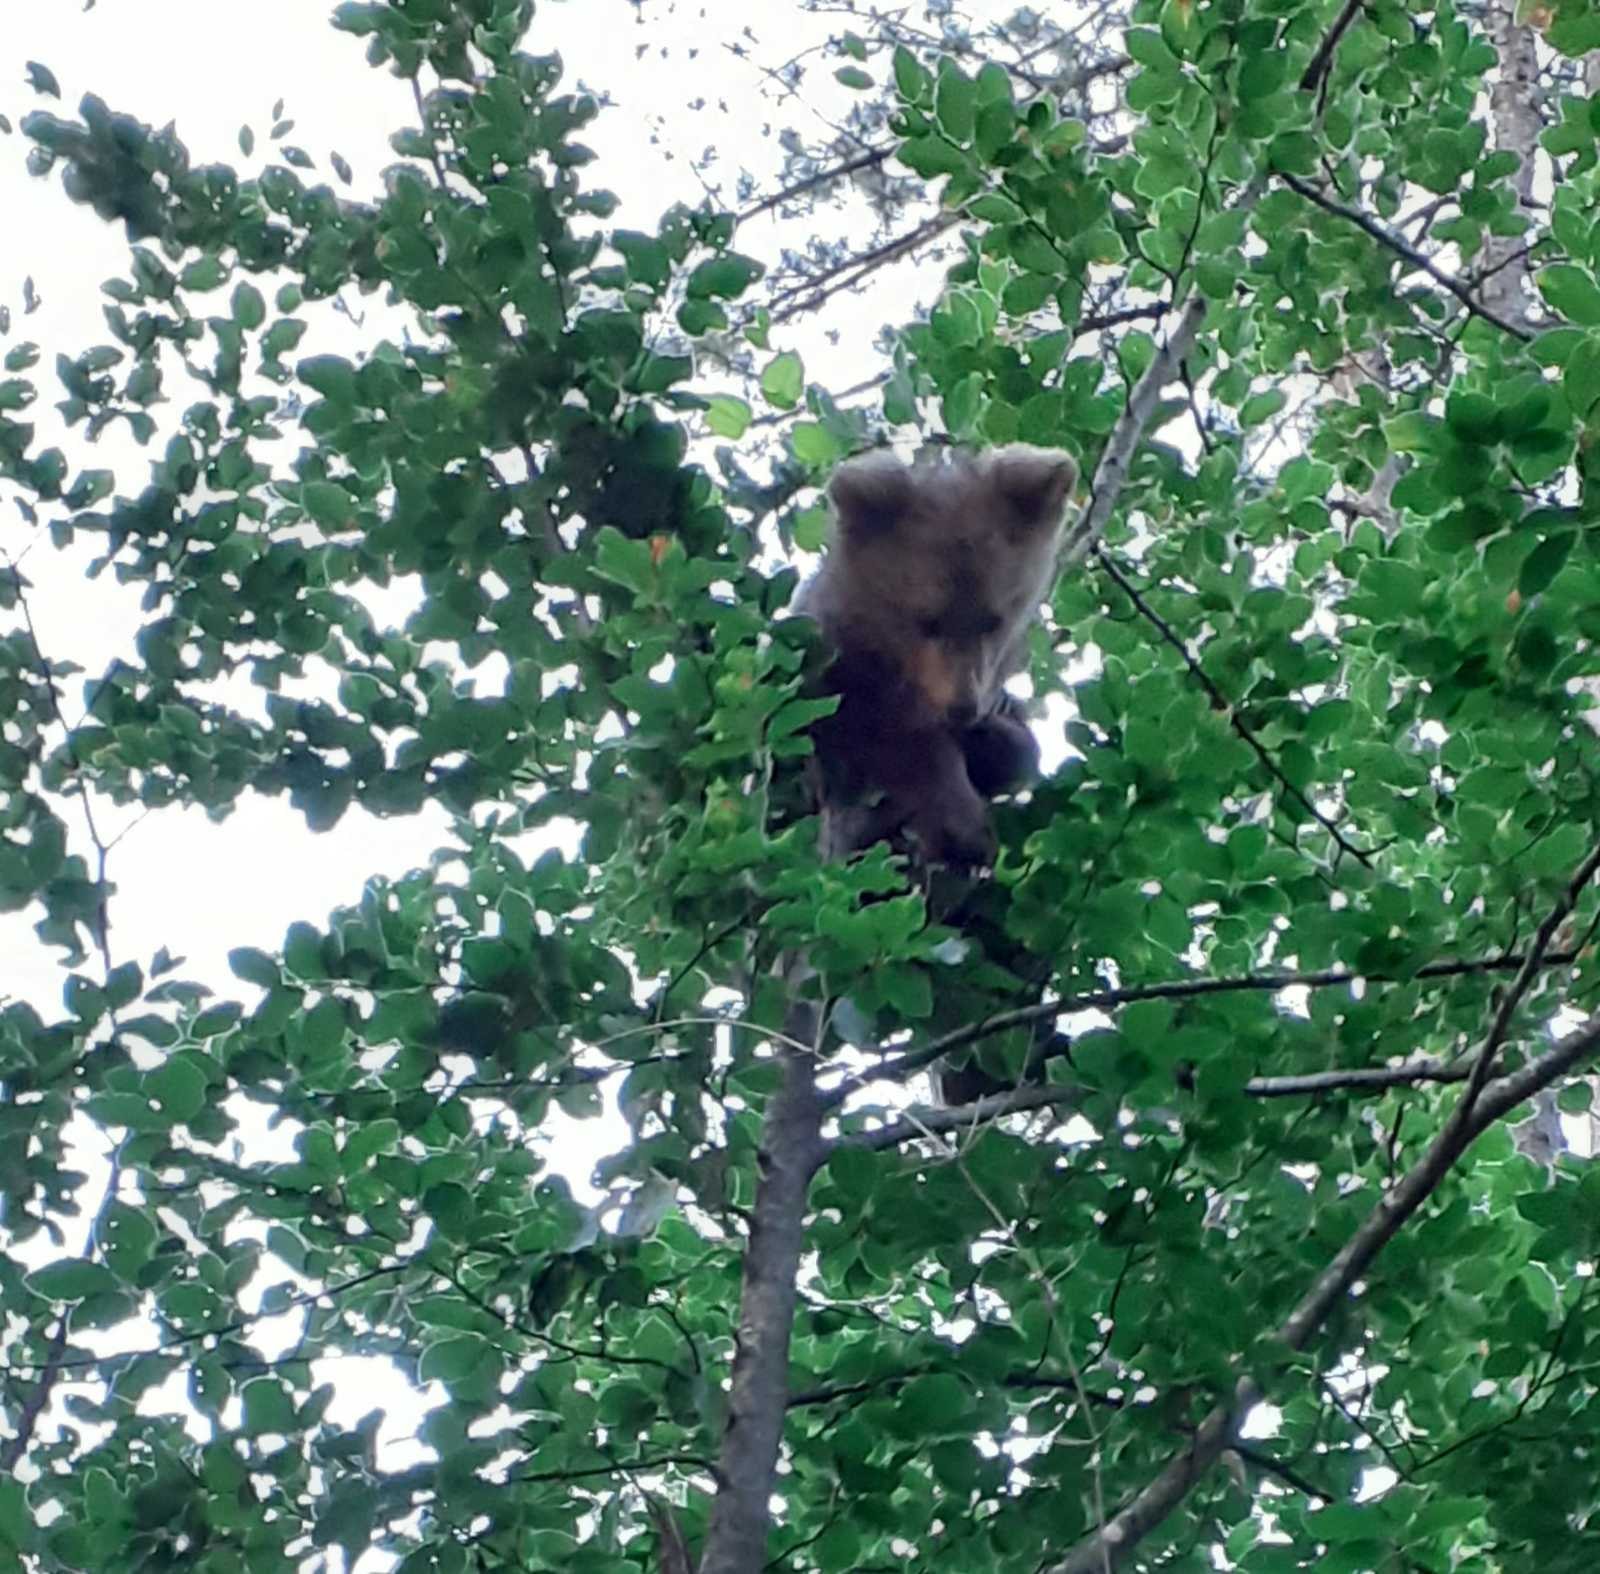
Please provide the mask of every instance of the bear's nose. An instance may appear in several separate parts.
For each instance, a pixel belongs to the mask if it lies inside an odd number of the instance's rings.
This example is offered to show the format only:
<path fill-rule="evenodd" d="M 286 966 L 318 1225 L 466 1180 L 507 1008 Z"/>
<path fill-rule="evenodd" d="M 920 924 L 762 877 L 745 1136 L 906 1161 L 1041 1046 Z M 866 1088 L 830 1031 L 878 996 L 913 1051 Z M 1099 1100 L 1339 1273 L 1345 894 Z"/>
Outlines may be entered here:
<path fill-rule="evenodd" d="M 965 699 L 952 703 L 949 709 L 949 719 L 952 724 L 962 727 L 971 726 L 978 718 L 978 707 L 974 701 Z"/>

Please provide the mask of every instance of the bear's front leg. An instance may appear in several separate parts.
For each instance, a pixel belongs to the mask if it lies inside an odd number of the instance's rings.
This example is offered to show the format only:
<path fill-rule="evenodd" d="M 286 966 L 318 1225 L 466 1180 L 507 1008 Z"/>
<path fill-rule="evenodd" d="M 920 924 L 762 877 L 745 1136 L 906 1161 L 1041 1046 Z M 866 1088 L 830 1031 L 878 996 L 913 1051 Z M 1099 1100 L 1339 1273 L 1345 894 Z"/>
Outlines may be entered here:
<path fill-rule="evenodd" d="M 1038 775 L 1040 755 L 1037 741 L 1026 721 L 1021 702 L 1003 693 L 996 711 L 963 731 L 960 737 L 967 774 L 974 789 L 985 799 L 1014 790 L 1034 780 Z"/>

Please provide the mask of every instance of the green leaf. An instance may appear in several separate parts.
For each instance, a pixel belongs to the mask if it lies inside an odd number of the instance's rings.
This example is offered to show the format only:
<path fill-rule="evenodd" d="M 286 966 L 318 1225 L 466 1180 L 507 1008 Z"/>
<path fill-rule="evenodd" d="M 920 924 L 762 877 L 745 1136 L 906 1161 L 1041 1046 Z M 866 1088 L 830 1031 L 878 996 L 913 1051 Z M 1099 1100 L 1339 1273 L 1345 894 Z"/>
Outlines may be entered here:
<path fill-rule="evenodd" d="M 354 368 L 348 360 L 333 355 L 323 355 L 302 360 L 296 367 L 296 376 L 318 394 L 336 404 L 353 405 L 356 401 Z"/>
<path fill-rule="evenodd" d="M 845 66 L 837 69 L 834 74 L 836 80 L 845 86 L 857 91 L 870 90 L 875 85 L 872 76 L 866 71 L 857 66 Z"/>
<path fill-rule="evenodd" d="M 175 1055 L 151 1072 L 144 1081 L 148 1096 L 158 1103 L 164 1116 L 173 1122 L 188 1122 L 198 1116 L 207 1105 L 208 1089 L 207 1079 L 199 1064 L 188 1055 Z"/>
<path fill-rule="evenodd" d="M 1587 326 L 1600 325 L 1600 289 L 1589 270 L 1571 264 L 1558 264 L 1542 269 L 1535 278 L 1539 288 L 1552 309 L 1572 322 Z"/>
<path fill-rule="evenodd" d="M 26 1285 L 31 1292 L 48 1300 L 59 1302 L 79 1301 L 116 1289 L 116 1280 L 106 1267 L 99 1263 L 81 1259 L 63 1259 L 37 1269 L 26 1276 Z"/>
<path fill-rule="evenodd" d="M 21 1482 L 8 1477 L 0 1480 L 0 1548 L 15 1551 L 26 1550 L 32 1541 L 35 1529 L 35 1521 L 28 1507 L 24 1488 Z M 24 1567 L 19 1559 L 13 1566 L 19 1571 Z"/>
<path fill-rule="evenodd" d="M 777 355 L 763 370 L 760 379 L 761 391 L 769 403 L 781 410 L 792 409 L 798 404 L 804 384 L 803 364 L 798 352 L 786 351 Z"/>
<path fill-rule="evenodd" d="M 1570 349 L 1562 369 L 1563 389 L 1575 416 L 1581 421 L 1586 419 L 1596 403 L 1600 401 L 1600 336 L 1586 335 Z"/>
<path fill-rule="evenodd" d="M 802 511 L 796 515 L 793 524 L 793 534 L 796 545 L 802 550 L 814 553 L 820 551 L 826 539 L 831 517 L 827 508 L 819 505 Z"/>
<path fill-rule="evenodd" d="M 972 140 L 975 127 L 976 89 L 973 80 L 965 75 L 947 56 L 939 60 L 935 96 L 935 116 L 942 131 L 956 145 L 965 145 Z"/>
<path fill-rule="evenodd" d="M 1262 425 L 1283 410 L 1287 403 L 1287 392 L 1281 388 L 1273 388 L 1254 395 L 1246 400 L 1239 413 L 1240 426 L 1246 431 Z"/>
<path fill-rule="evenodd" d="M 275 1377 L 262 1376 L 247 1381 L 240 1390 L 244 1432 L 252 1437 L 266 1434 L 295 1435 L 295 1406 L 289 1389 Z"/>
<path fill-rule="evenodd" d="M 612 526 L 604 526 L 595 537 L 595 569 L 600 575 L 637 593 L 642 593 L 654 590 L 658 576 L 649 541 L 628 538 Z"/>
<path fill-rule="evenodd" d="M 687 288 L 691 296 L 726 298 L 736 298 L 764 272 L 763 265 L 754 259 L 731 253 L 705 261 L 691 273 L 687 283 Z"/>
<path fill-rule="evenodd" d="M 234 321 L 244 330 L 252 331 L 260 327 L 265 318 L 266 307 L 264 298 L 259 290 L 246 281 L 242 281 L 234 289 L 231 300 L 231 310 Z"/>
<path fill-rule="evenodd" d="M 897 158 L 916 174 L 930 179 L 945 174 L 956 174 L 969 170 L 970 160 L 962 150 L 951 142 L 937 135 L 908 138 L 897 150 Z"/>
<path fill-rule="evenodd" d="M 60 99 L 60 89 L 56 78 L 49 68 L 39 62 L 29 61 L 25 63 L 25 74 L 29 85 L 36 93 Z"/>
<path fill-rule="evenodd" d="M 1009 101 L 985 104 L 978 112 L 975 130 L 975 149 L 985 162 L 992 162 L 1001 151 L 1011 144 L 1017 127 L 1017 117 L 1012 105 Z"/>
<path fill-rule="evenodd" d="M 790 444 L 797 458 L 812 467 L 828 467 L 844 457 L 844 448 L 831 431 L 820 423 L 802 423 L 795 425 L 790 434 Z"/>
<path fill-rule="evenodd" d="M 1530 598 L 1537 595 L 1549 586 L 1566 562 L 1576 541 L 1576 532 L 1565 531 L 1548 536 L 1537 544 L 1524 560 L 1518 578 L 1518 589 L 1524 598 Z"/>
<path fill-rule="evenodd" d="M 422 1351 L 417 1373 L 422 1381 L 456 1382 L 471 1377 L 490 1354 L 490 1348 L 484 1339 L 475 1335 L 461 1334 L 435 1341 Z"/>
<path fill-rule="evenodd" d="M 645 394 L 662 394 L 679 382 L 687 381 L 694 373 L 694 363 L 690 356 L 650 354 L 646 353 L 639 365 L 630 373 L 628 384 L 633 391 Z"/>
<path fill-rule="evenodd" d="M 735 441 L 744 435 L 752 419 L 752 413 L 746 401 L 727 395 L 715 395 L 709 400 L 706 415 L 707 425 L 714 434 Z"/>
<path fill-rule="evenodd" d="M 226 281 L 227 269 L 217 257 L 204 257 L 186 266 L 179 276 L 179 282 L 186 291 L 205 292 L 218 287 Z"/>
<path fill-rule="evenodd" d="M 1132 60 L 1158 70 L 1177 73 L 1181 68 L 1181 63 L 1158 31 L 1147 28 L 1130 28 L 1125 36 L 1124 46 Z"/>
<path fill-rule="evenodd" d="M 235 976 L 246 982 L 255 984 L 263 988 L 273 988 L 279 983 L 280 971 L 277 961 L 267 953 L 252 947 L 238 947 L 228 953 L 229 965 Z"/>
<path fill-rule="evenodd" d="M 952 1374 L 938 1373 L 912 1379 L 902 1389 L 896 1406 L 897 1420 L 906 1435 L 937 1436 L 948 1432 L 960 1425 L 972 1408 L 971 1394 L 964 1384 Z"/>
<path fill-rule="evenodd" d="M 1238 79 L 1238 93 L 1241 101 L 1246 102 L 1263 100 L 1276 93 L 1286 83 L 1288 72 L 1288 53 L 1280 48 L 1264 48 L 1244 51 Z"/>
<path fill-rule="evenodd" d="M 901 98 L 910 103 L 916 103 L 926 95 L 932 79 L 913 54 L 902 46 L 896 45 L 893 55 L 893 66 L 896 88 Z"/>

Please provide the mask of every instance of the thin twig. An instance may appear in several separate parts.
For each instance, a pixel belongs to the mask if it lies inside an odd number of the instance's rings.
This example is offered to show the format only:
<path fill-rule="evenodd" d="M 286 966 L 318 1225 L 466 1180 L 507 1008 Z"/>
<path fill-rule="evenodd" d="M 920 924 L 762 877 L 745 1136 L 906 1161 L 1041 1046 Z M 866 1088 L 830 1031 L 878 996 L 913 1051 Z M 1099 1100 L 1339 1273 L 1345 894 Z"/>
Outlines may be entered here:
<path fill-rule="evenodd" d="M 875 167 L 889 158 L 896 150 L 898 142 L 872 148 L 857 157 L 824 169 L 783 189 L 745 209 L 734 217 L 737 225 L 743 223 L 832 182 L 863 170 Z"/>
<path fill-rule="evenodd" d="M 1325 1502 L 1333 1502 L 1333 1495 L 1329 1490 L 1318 1487 L 1293 1468 L 1262 1450 L 1236 1441 L 1232 1446 L 1234 1452 L 1261 1471 L 1278 1478 L 1307 1497 Z"/>
<path fill-rule="evenodd" d="M 892 375 L 886 370 L 831 395 L 832 402 L 837 405 L 850 398 L 870 391 L 886 383 Z M 790 410 L 773 412 L 752 418 L 748 424 L 749 429 L 763 426 L 780 424 L 811 414 L 803 401 Z"/>
<path fill-rule="evenodd" d="M 1126 323 L 1141 320 L 1160 320 L 1171 308 L 1170 302 L 1156 302 L 1148 305 L 1127 307 L 1085 317 L 1079 320 L 1072 330 L 1078 335 L 1094 331 L 1100 331 Z"/>
<path fill-rule="evenodd" d="M 940 212 L 904 233 L 866 251 L 844 259 L 812 277 L 778 291 L 767 303 L 773 324 L 782 323 L 819 307 L 834 295 L 852 287 L 876 270 L 911 253 L 958 222 L 961 214 Z"/>
<path fill-rule="evenodd" d="M 1364 0 L 1347 0 L 1345 5 L 1324 37 L 1302 76 L 1299 85 L 1301 91 L 1317 93 L 1317 113 L 1320 118 L 1326 95 L 1327 79 L 1331 71 L 1334 53 L 1344 34 L 1363 8 Z"/>
<path fill-rule="evenodd" d="M 1367 867 L 1371 868 L 1371 853 L 1348 840 L 1335 821 L 1316 806 L 1311 800 L 1282 770 L 1265 747 L 1238 715 L 1236 709 L 1188 649 L 1184 640 L 1149 604 L 1105 552 L 1097 546 L 1093 552 L 1096 560 L 1141 615 L 1179 655 L 1190 672 L 1244 743 L 1249 747 L 1268 774 L 1326 830 L 1339 847 Z"/>
<path fill-rule="evenodd" d="M 1005 1115 L 1076 1102 L 1082 1096 L 1079 1089 L 1061 1086 L 1022 1086 L 989 1095 L 965 1105 L 934 1108 L 920 1108 L 875 1130 L 836 1140 L 830 1148 L 851 1148 L 870 1152 L 887 1151 L 915 1138 L 963 1130 Z"/>
<path fill-rule="evenodd" d="M 1540 970 L 1545 953 L 1557 930 L 1574 908 L 1583 892 L 1600 868 L 1600 843 L 1597 843 L 1575 872 L 1561 896 L 1540 924 L 1516 976 L 1504 994 L 1477 1056 L 1467 1088 L 1456 1114 L 1464 1122 L 1492 1072 L 1500 1050 L 1506 1041 L 1515 1014 Z"/>
<path fill-rule="evenodd" d="M 66 1347 L 68 1320 L 64 1312 L 59 1316 L 48 1346 L 46 1358 L 30 1391 L 17 1407 L 13 1435 L 0 1444 L 0 1479 L 11 1478 L 30 1446 L 39 1420 L 47 1407 L 51 1395 L 63 1369 L 62 1355 Z"/>

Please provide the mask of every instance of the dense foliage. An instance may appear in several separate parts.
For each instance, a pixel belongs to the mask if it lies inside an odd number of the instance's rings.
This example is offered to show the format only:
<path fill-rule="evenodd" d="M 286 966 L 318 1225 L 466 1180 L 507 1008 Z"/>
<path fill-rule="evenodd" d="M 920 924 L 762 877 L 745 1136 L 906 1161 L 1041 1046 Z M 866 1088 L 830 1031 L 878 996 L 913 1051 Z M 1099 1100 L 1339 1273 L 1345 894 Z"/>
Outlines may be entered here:
<path fill-rule="evenodd" d="M 0 1017 L 0 1565 L 40 1571 L 347 1567 L 372 1548 L 420 1571 L 1077 1569 L 1406 1570 L 1589 1570 L 1600 1556 L 1594 1172 L 1507 1127 L 1543 1089 L 1588 1110 L 1600 762 L 1587 682 L 1600 677 L 1600 534 L 1590 533 L 1600 387 L 1600 101 L 1580 76 L 1600 19 L 1577 3 L 1527 19 L 1444 0 L 1144 0 L 1028 54 L 989 34 L 854 22 L 831 59 L 863 105 L 845 179 L 874 177 L 884 224 L 914 215 L 902 250 L 757 258 L 714 203 L 622 230 L 580 139 L 598 106 L 564 87 L 529 0 L 341 4 L 335 24 L 420 91 L 382 190 L 356 202 L 320 182 L 297 149 L 248 180 L 92 99 L 27 119 L 33 166 L 129 233 L 128 271 L 106 286 L 104 345 L 8 344 L 0 400 L 6 567 L 0 582 L 0 906 L 26 914 L 63 973 L 62 1003 L 10 998 Z M 819 543 L 818 485 L 848 451 L 929 434 L 1068 448 L 1090 478 L 1031 680 L 1070 701 L 1070 760 L 999 816 L 1000 864 L 962 904 L 886 853 L 823 867 L 802 778 L 812 643 L 776 618 L 796 581 L 780 550 Z M 238 984 L 189 978 L 155 937 L 117 928 L 108 815 L 194 804 L 222 816 L 247 792 L 287 796 L 318 832 L 440 806 L 453 830 L 426 868 L 378 873 L 347 908 L 231 957 Z M 927 319 L 894 324 L 868 404 L 808 384 L 784 311 L 928 240 L 947 244 L 947 286 Z M 86 675 L 35 639 L 28 595 L 40 558 L 84 545 L 144 599 L 137 660 Z M 546 1123 L 615 1106 L 630 1131 L 586 1207 L 548 1166 Z M 348 359 L 317 343 L 329 302 L 367 295 L 403 309 L 404 331 Z M 1023 1088 L 957 1110 L 914 1104 L 941 1054 L 1014 1078 L 1039 1042 Z M 397 1374 L 353 1428 L 327 1415 L 353 1355 Z M 414 1445 L 399 1458 L 377 1431 L 405 1384 L 432 1384 Z M 99 469 L 91 441 L 113 427 L 149 449 L 147 479 Z M 59 398 L 72 451 L 39 445 L 28 409 Z M 780 205 L 802 215 L 834 186 L 814 157 Z M 374 616 L 371 590 L 405 581 L 418 605 L 397 627 Z M 111 1169 L 81 1162 L 90 1127 L 115 1142 Z M 258 1341 L 290 1312 L 287 1349 Z"/>

